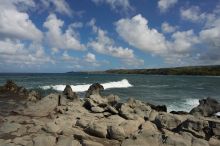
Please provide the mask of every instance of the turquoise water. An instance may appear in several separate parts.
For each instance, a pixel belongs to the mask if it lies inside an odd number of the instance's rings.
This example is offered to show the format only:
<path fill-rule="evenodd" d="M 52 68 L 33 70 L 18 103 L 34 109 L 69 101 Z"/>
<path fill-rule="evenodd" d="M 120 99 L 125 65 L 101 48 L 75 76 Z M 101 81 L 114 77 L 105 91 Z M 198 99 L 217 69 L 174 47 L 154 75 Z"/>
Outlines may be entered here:
<path fill-rule="evenodd" d="M 29 89 L 34 89 L 39 91 L 43 94 L 47 94 L 54 91 L 58 92 L 62 91 L 66 84 L 72 85 L 74 91 L 78 92 L 78 94 L 83 95 L 83 91 L 86 91 L 90 84 L 97 82 L 101 83 L 106 89 L 103 94 L 110 94 L 112 93 L 120 96 L 122 100 L 126 100 L 127 98 L 132 97 L 138 99 L 156 104 L 163 104 L 167 105 L 169 110 L 183 110 L 188 111 L 192 108 L 197 105 L 199 100 L 208 96 L 220 100 L 220 77 L 202 76 L 171 76 L 149 75 L 126 75 L 104 74 L 0 74 L 0 85 L 3 85 L 7 79 L 14 80 L 16 83 Z"/>

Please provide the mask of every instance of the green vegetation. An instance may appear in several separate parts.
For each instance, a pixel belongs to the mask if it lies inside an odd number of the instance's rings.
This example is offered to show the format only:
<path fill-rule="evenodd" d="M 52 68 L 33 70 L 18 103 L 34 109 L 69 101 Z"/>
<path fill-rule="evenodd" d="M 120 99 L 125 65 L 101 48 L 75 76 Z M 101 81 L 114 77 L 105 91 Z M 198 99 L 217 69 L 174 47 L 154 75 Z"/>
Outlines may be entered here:
<path fill-rule="evenodd" d="M 220 65 L 217 65 L 213 66 L 199 66 L 183 67 L 169 68 L 151 69 L 125 69 L 111 70 L 107 70 L 106 73 L 124 74 L 139 74 L 156 75 L 201 75 L 216 76 L 220 76 Z"/>

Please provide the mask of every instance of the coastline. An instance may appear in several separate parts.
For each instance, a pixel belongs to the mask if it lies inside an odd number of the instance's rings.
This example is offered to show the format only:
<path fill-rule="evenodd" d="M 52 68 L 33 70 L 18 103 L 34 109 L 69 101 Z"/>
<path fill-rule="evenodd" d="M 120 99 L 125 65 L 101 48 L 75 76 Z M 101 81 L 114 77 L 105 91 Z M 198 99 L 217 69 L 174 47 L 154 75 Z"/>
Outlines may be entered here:
<path fill-rule="evenodd" d="M 11 145 L 16 146 L 20 145 L 35 146 L 69 146 L 68 144 L 79 146 L 108 146 L 112 145 L 117 146 L 145 146 L 152 145 L 157 146 L 161 145 L 168 146 L 176 145 L 209 146 L 218 146 L 220 143 L 220 118 L 213 114 L 220 111 L 220 103 L 211 98 L 200 100 L 200 105 L 192 109 L 189 113 L 180 111 L 173 111 L 168 114 L 166 105 L 154 105 L 134 99 L 129 99 L 125 102 L 120 102 L 120 98 L 116 95 L 102 96 L 101 91 L 104 89 L 102 85 L 96 83 L 90 86 L 83 99 L 79 99 L 78 95 L 74 91 L 68 84 L 63 92 L 52 94 L 42 97 L 35 91 L 29 91 L 21 87 L 10 81 L 0 88 L 1 94 L 7 92 L 8 94 L 12 93 L 18 97 L 22 97 L 22 104 L 17 108 L 12 109 L 9 115 L 0 117 L 0 146 Z"/>

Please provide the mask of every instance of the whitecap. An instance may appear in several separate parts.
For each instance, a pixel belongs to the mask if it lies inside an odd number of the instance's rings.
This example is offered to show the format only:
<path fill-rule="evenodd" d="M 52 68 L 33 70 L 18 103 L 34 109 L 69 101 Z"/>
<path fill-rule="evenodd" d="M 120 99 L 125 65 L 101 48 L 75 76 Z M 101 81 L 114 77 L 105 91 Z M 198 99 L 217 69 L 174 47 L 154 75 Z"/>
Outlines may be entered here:
<path fill-rule="evenodd" d="M 104 89 L 119 88 L 126 88 L 134 86 L 132 85 L 131 85 L 127 79 L 122 79 L 124 80 L 118 81 L 104 83 L 100 84 L 103 85 Z M 74 91 L 75 92 L 83 92 L 88 90 L 88 88 L 92 85 L 90 84 L 86 84 L 82 85 L 71 85 L 71 87 Z M 51 89 L 59 91 L 63 91 L 65 89 L 66 85 L 50 85 L 48 86 L 40 86 L 40 88 L 46 90 Z"/>
<path fill-rule="evenodd" d="M 172 111 L 184 111 L 188 112 L 194 108 L 195 107 L 199 105 L 199 99 L 189 98 L 187 99 L 177 101 L 179 102 L 174 102 L 167 106 L 169 112 Z"/>

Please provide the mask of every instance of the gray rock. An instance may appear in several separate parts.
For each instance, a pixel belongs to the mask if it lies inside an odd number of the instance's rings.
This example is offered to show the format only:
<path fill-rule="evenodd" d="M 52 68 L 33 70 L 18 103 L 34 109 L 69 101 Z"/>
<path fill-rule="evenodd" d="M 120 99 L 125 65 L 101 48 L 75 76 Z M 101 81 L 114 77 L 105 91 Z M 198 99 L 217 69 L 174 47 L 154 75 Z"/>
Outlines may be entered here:
<path fill-rule="evenodd" d="M 33 139 L 33 143 L 34 145 L 32 146 L 55 146 L 56 140 L 56 138 L 52 136 L 42 135 L 40 135 L 34 138 Z"/>
<path fill-rule="evenodd" d="M 124 131 L 123 127 L 119 126 L 110 126 L 108 129 L 109 136 L 111 139 L 122 140 L 126 137 L 126 135 Z"/>
<path fill-rule="evenodd" d="M 16 123 L 11 123 L 7 122 L 3 124 L 0 128 L 0 133 L 10 133 L 18 130 L 21 126 L 20 124 Z"/>
<path fill-rule="evenodd" d="M 105 111 L 106 110 L 98 106 L 94 106 L 96 107 L 92 107 L 91 110 L 92 112 L 97 113 L 101 113 Z"/>
<path fill-rule="evenodd" d="M 66 95 L 67 98 L 71 100 L 78 100 L 79 99 L 76 93 L 74 92 L 73 91 L 70 85 L 66 85 L 65 90 L 64 88 L 63 94 Z"/>
<path fill-rule="evenodd" d="M 53 122 L 49 122 L 45 124 L 44 129 L 46 132 L 51 133 L 57 133 L 61 132 L 61 129 L 58 125 Z"/>
<path fill-rule="evenodd" d="M 58 141 L 56 145 L 57 146 L 82 146 L 78 141 L 73 139 L 73 137 L 69 137 L 61 136 L 58 138 Z"/>
<path fill-rule="evenodd" d="M 151 107 L 138 100 L 135 100 L 130 98 L 127 102 L 122 104 L 119 110 L 119 114 L 124 118 L 131 120 L 133 120 L 137 118 L 138 117 L 145 118 L 149 118 L 149 115 L 151 111 Z"/>
<path fill-rule="evenodd" d="M 59 95 L 57 94 L 51 94 L 43 98 L 39 101 L 36 103 L 32 103 L 34 104 L 27 105 L 27 107 L 22 107 L 22 108 L 15 111 L 13 112 L 15 112 L 22 115 L 31 116 L 41 117 L 49 115 L 58 105 L 58 101 Z"/>
<path fill-rule="evenodd" d="M 218 112 L 220 112 L 220 103 L 218 103 L 218 101 L 209 97 L 207 99 L 203 99 L 199 101 L 199 105 L 191 110 L 190 113 L 191 114 L 197 116 L 211 116 Z"/>
<path fill-rule="evenodd" d="M 91 97 L 89 96 L 91 95 L 100 95 L 100 91 L 104 90 L 104 88 L 101 84 L 97 83 L 95 83 L 91 85 L 86 93 L 85 98 Z"/>
<path fill-rule="evenodd" d="M 104 138 L 106 138 L 107 134 L 107 126 L 105 124 L 101 123 L 94 122 L 90 124 L 89 124 L 87 128 L 85 130 L 87 133 L 97 137 Z"/>
<path fill-rule="evenodd" d="M 103 144 L 96 142 L 88 140 L 83 140 L 82 142 L 82 146 L 105 146 Z"/>
<path fill-rule="evenodd" d="M 155 122 L 158 128 L 165 128 L 171 130 L 173 130 L 179 126 L 182 122 L 186 120 L 186 117 L 183 117 L 181 116 L 168 113 L 160 113 L 156 116 L 155 121 Z"/>

